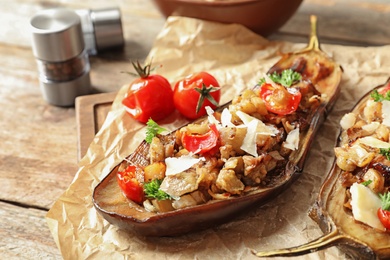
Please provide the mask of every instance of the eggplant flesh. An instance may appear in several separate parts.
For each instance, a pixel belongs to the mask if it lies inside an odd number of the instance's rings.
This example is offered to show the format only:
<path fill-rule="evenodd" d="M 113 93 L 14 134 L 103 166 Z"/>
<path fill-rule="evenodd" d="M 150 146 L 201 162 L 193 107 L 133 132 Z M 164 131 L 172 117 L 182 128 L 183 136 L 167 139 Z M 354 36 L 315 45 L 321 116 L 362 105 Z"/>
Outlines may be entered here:
<path fill-rule="evenodd" d="M 346 203 L 350 200 L 347 190 L 350 185 L 345 185 L 344 171 L 337 164 L 336 158 L 332 167 L 320 189 L 318 197 L 315 203 L 311 208 L 308 215 L 316 222 L 324 233 L 324 235 L 306 244 L 295 247 L 264 252 L 253 252 L 258 256 L 262 257 L 277 256 L 296 256 L 305 254 L 324 249 L 333 246 L 337 246 L 348 255 L 355 259 L 390 259 L 390 231 L 379 230 L 354 219 L 351 209 L 345 207 Z M 357 103 L 351 112 L 357 115 L 362 115 L 364 108 L 371 96 L 373 90 L 379 90 L 390 86 L 390 78 L 386 83 L 377 87 L 370 91 L 365 95 Z M 341 138 L 346 135 L 346 130 L 342 130 L 338 141 L 337 148 L 348 142 L 348 138 Z"/>
<path fill-rule="evenodd" d="M 130 162 L 139 165 L 148 165 L 148 157 L 149 145 L 144 142 L 127 158 L 112 170 L 96 187 L 93 194 L 93 202 L 96 209 L 106 220 L 122 229 L 146 236 L 171 236 L 183 234 L 187 232 L 205 229 L 230 220 L 240 213 L 246 211 L 251 207 L 261 205 L 282 192 L 300 175 L 307 154 L 315 134 L 337 98 L 340 90 L 339 85 L 341 78 L 342 68 L 319 49 L 318 40 L 313 29 L 313 19 L 312 21 L 312 33 L 308 47 L 301 51 L 285 54 L 267 73 L 279 72 L 290 68 L 302 74 L 302 79 L 313 85 L 321 98 L 319 106 L 313 111 L 306 111 L 309 125 L 304 132 L 300 133 L 299 148 L 291 153 L 285 166 L 275 180 L 268 185 L 248 192 L 241 196 L 234 196 L 228 199 L 220 200 L 212 199 L 207 203 L 167 212 L 149 212 L 143 207 L 126 199 L 122 194 L 116 180 L 117 170 Z"/>

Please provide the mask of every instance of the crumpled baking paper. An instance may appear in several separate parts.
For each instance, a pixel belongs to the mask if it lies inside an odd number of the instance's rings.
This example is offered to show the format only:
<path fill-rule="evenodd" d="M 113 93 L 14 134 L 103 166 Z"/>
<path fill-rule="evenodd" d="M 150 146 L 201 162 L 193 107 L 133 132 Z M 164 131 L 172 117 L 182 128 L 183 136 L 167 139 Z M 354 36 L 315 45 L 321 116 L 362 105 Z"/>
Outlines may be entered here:
<path fill-rule="evenodd" d="M 232 221 L 210 229 L 177 237 L 163 238 L 140 237 L 118 229 L 104 220 L 93 207 L 92 194 L 94 187 L 125 157 L 130 154 L 144 137 L 144 125 L 136 122 L 127 115 L 121 105 L 121 101 L 128 86 L 123 86 L 118 93 L 104 124 L 93 140 L 85 157 L 81 160 L 79 169 L 71 185 L 55 203 L 46 216 L 48 225 L 64 259 L 258 259 L 251 253 L 251 249 L 261 251 L 294 246 L 309 242 L 323 234 L 315 222 L 308 217 L 307 212 L 315 200 L 321 184 L 331 167 L 334 157 L 333 150 L 339 131 L 339 120 L 344 113 L 348 112 L 359 98 L 372 88 L 385 82 L 390 74 L 390 46 L 361 48 L 345 46 L 321 45 L 322 50 L 338 62 L 344 69 L 340 96 L 334 108 L 319 131 L 314 141 L 301 176 L 290 188 L 265 205 L 247 212 Z M 279 54 L 303 49 L 306 45 L 287 42 L 271 42 L 253 33 L 241 25 L 227 25 L 180 17 L 169 17 L 164 27 L 158 36 L 147 60 L 162 65 L 156 72 L 165 76 L 173 84 L 177 80 L 194 72 L 207 71 L 216 77 L 223 89 L 221 104 L 226 102 L 246 88 L 253 87 L 256 83 L 279 58 Z M 346 257 L 338 248 L 335 247 L 303 256 L 298 259 L 325 259 Z M 176 112 L 160 124 L 172 131 L 187 121 Z"/>

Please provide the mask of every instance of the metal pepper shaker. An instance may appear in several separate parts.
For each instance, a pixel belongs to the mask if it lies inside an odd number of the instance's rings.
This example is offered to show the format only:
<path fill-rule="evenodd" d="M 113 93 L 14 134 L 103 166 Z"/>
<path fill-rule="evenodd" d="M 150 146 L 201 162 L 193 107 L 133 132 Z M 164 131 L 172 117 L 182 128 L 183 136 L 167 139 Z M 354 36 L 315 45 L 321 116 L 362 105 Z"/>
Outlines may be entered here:
<path fill-rule="evenodd" d="M 100 52 L 110 49 L 116 48 L 120 48 L 124 46 L 124 41 L 122 25 L 121 20 L 121 13 L 119 8 L 106 8 L 102 9 L 80 9 L 75 12 L 80 16 L 81 20 L 82 28 L 84 35 L 84 39 L 86 46 L 87 52 L 91 55 L 95 55 Z"/>
<path fill-rule="evenodd" d="M 70 106 L 74 105 L 76 96 L 88 94 L 91 92 L 90 74 L 90 67 L 88 55 L 85 46 L 83 34 L 81 26 L 81 20 L 75 11 L 64 8 L 57 8 L 39 11 L 30 21 L 32 32 L 32 45 L 33 53 L 36 58 L 38 67 L 40 84 L 44 99 L 51 104 L 59 106 Z"/>

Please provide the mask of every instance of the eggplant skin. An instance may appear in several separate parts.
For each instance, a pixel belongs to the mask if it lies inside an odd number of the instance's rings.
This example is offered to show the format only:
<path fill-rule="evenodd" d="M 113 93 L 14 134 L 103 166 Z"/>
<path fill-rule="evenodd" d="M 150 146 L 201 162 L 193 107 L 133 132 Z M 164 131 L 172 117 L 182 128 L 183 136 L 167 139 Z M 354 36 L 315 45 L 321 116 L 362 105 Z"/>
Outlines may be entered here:
<path fill-rule="evenodd" d="M 352 215 L 344 206 L 346 199 L 346 189 L 340 180 L 343 172 L 337 165 L 336 159 L 333 166 L 321 188 L 316 202 L 312 207 L 309 213 L 310 217 L 319 224 L 322 231 L 327 234 L 334 232 L 340 238 L 336 243 L 326 239 L 323 243 L 329 246 L 336 245 L 354 258 L 359 259 L 390 259 L 390 231 L 384 232 L 373 228 L 354 219 Z M 372 91 L 370 91 L 359 100 L 351 112 L 361 113 Z M 390 83 L 390 78 L 386 83 L 375 88 L 377 91 Z M 343 131 L 341 131 L 337 146 L 341 146 Z"/>

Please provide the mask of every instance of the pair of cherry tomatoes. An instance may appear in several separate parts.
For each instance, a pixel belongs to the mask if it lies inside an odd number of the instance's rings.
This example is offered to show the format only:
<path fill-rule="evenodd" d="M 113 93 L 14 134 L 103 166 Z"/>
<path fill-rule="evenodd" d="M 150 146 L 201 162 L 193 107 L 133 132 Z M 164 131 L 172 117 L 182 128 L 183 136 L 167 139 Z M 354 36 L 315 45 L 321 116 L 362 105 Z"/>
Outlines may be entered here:
<path fill-rule="evenodd" d="M 217 81 L 213 76 L 206 72 L 200 72 L 189 76 L 177 82 L 172 90 L 171 86 L 167 79 L 162 76 L 157 74 L 153 75 L 150 74 L 150 64 L 144 67 L 139 64 L 132 63 L 139 76 L 130 84 L 128 92 L 122 102 L 127 112 L 135 119 L 145 124 L 150 119 L 158 121 L 167 117 L 176 109 L 183 115 L 190 119 L 196 119 L 206 114 L 205 106 L 209 106 L 214 109 L 217 107 L 220 99 L 220 87 Z"/>

